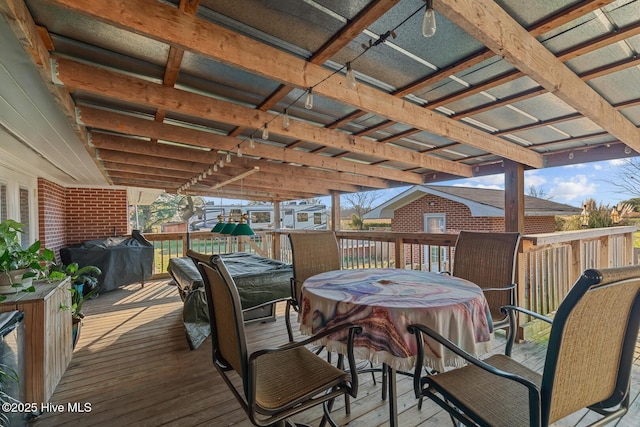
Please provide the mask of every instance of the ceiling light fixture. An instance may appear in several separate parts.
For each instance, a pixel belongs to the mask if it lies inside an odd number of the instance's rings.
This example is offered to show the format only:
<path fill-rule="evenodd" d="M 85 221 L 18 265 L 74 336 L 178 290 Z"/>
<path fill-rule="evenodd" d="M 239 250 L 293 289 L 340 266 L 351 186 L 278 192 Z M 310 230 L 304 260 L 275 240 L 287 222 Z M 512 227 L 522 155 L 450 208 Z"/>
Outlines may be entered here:
<path fill-rule="evenodd" d="M 227 152 L 226 157 L 226 163 L 230 163 L 231 161 L 231 156 L 229 152 Z"/>
<path fill-rule="evenodd" d="M 252 149 L 256 148 L 255 147 L 255 142 L 252 134 L 249 139 L 249 147 Z"/>
<path fill-rule="evenodd" d="M 289 128 L 290 124 L 290 119 L 288 111 L 288 107 L 284 110 L 284 114 L 282 123 L 283 129 L 287 130 Z"/>
<path fill-rule="evenodd" d="M 264 140 L 268 140 L 269 136 L 268 123 L 265 123 L 264 126 L 262 133 L 262 139 Z"/>
<path fill-rule="evenodd" d="M 308 87 L 310 88 L 308 89 L 305 101 L 305 109 L 311 110 L 312 108 L 313 110 L 313 89 L 312 87 Z"/>
<path fill-rule="evenodd" d="M 346 65 L 346 83 L 348 88 L 352 90 L 356 90 L 357 89 L 357 85 L 354 73 L 351 64 L 351 62 L 347 62 Z"/>
<path fill-rule="evenodd" d="M 240 146 L 238 146 L 237 152 L 237 156 L 240 157 L 244 156 L 243 155 L 242 150 Z"/>
<path fill-rule="evenodd" d="M 423 36 L 428 38 L 433 36 L 436 31 L 436 24 L 435 13 L 433 9 L 433 0 L 425 0 L 426 6 L 425 14 L 424 15 L 422 25 L 422 32 Z"/>

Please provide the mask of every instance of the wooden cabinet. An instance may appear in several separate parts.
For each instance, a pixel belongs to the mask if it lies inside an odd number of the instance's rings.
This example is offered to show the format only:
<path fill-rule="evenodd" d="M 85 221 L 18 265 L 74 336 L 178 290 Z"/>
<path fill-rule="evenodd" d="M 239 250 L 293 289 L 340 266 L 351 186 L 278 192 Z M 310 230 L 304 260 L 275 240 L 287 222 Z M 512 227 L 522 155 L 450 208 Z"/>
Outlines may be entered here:
<path fill-rule="evenodd" d="M 0 304 L 0 312 L 18 310 L 25 313 L 24 323 L 25 329 L 24 344 L 25 378 L 19 379 L 25 383 L 26 395 L 26 402 L 37 403 L 48 402 L 70 361 L 72 357 L 72 333 L 71 314 L 69 310 L 61 309 L 61 304 L 68 307 L 71 303 L 70 284 L 70 278 L 61 281 L 49 282 L 34 282 L 36 292 L 7 295 L 7 299 Z"/>

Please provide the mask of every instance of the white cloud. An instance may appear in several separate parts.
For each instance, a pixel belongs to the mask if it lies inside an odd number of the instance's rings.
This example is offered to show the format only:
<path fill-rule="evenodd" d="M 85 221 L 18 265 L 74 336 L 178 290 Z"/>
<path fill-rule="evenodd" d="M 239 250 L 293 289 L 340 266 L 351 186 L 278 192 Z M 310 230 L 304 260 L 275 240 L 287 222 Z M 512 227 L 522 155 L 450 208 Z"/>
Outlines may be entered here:
<path fill-rule="evenodd" d="M 623 165 L 627 162 L 627 159 L 612 159 L 614 160 L 609 160 L 608 163 L 611 166 L 615 167 Z"/>
<path fill-rule="evenodd" d="M 500 189 L 504 189 L 504 174 L 493 174 L 495 175 L 490 175 L 466 179 L 459 181 L 453 181 L 448 185 L 478 188 Z"/>
<path fill-rule="evenodd" d="M 555 201 L 568 203 L 571 202 L 582 201 L 596 194 L 596 183 L 590 182 L 586 175 L 579 174 L 569 178 L 555 178 L 553 181 L 554 187 L 551 188 L 549 192 Z"/>
<path fill-rule="evenodd" d="M 537 188 L 543 186 L 543 184 L 547 183 L 547 179 L 539 174 L 538 175 L 539 171 L 535 170 L 526 171 L 524 176 L 525 182 L 524 181 L 525 192 L 532 186 Z"/>
<path fill-rule="evenodd" d="M 594 168 L 597 172 L 598 171 L 603 169 L 603 166 L 599 164 L 594 164 Z"/>
<path fill-rule="evenodd" d="M 587 167 L 588 166 L 583 163 L 578 163 L 580 164 L 574 164 L 566 165 L 562 166 L 562 168 L 569 169 L 578 168 L 578 169 Z"/>

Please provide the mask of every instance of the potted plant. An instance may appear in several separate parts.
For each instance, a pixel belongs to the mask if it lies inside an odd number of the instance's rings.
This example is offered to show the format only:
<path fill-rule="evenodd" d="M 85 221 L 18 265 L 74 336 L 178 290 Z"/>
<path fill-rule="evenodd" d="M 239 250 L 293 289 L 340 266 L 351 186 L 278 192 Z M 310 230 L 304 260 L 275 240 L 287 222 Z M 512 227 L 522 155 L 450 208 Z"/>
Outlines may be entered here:
<path fill-rule="evenodd" d="M 60 280 L 66 278 L 67 276 L 71 278 L 71 286 L 70 290 L 71 296 L 71 305 L 67 307 L 63 305 L 61 308 L 70 310 L 72 317 L 72 341 L 74 349 L 79 337 L 81 321 L 84 316 L 82 309 L 83 303 L 98 293 L 98 281 L 96 276 L 103 273 L 97 266 L 85 266 L 81 267 L 76 263 L 72 263 L 67 265 L 52 263 L 49 270 L 48 278 Z"/>
<path fill-rule="evenodd" d="M 5 221 L 0 222 L 0 293 L 13 293 L 19 290 L 33 291 L 32 283 L 32 278 L 36 277 L 47 268 L 47 264 L 53 260 L 55 254 L 51 250 L 44 248 L 41 251 L 41 243 L 39 240 L 35 242 L 26 249 L 23 249 L 20 240 L 19 234 L 23 232 L 23 224 L 10 219 Z"/>

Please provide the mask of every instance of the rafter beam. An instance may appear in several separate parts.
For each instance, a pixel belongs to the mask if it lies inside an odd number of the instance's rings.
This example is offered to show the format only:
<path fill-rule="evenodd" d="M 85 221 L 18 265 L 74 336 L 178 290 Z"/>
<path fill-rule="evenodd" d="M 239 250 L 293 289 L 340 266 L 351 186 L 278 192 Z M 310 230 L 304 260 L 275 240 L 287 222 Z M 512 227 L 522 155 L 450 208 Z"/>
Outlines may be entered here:
<path fill-rule="evenodd" d="M 124 29 L 145 35 L 159 41 L 180 47 L 198 54 L 298 88 L 315 87 L 315 92 L 330 99 L 350 105 L 426 131 L 431 132 L 533 167 L 543 167 L 543 156 L 462 123 L 452 120 L 376 89 L 362 84 L 355 90 L 346 89 L 340 76 L 328 78 L 332 72 L 320 66 L 308 62 L 272 47 L 209 22 L 180 13 L 173 8 L 160 3 L 139 1 L 121 2 L 114 0 L 88 0 L 81 2 L 70 0 L 52 0 L 57 4 Z M 260 128 L 264 122 L 254 123 L 250 127 Z M 471 176 L 470 167 L 466 174 L 455 172 L 462 176 Z M 193 36 L 185 39 L 185 33 Z M 438 170 L 442 168 L 426 166 Z"/>
<path fill-rule="evenodd" d="M 520 70 L 582 114 L 629 146 L 640 152 L 640 131 L 624 116 L 566 66 L 554 55 L 524 29 L 499 6 L 493 1 L 478 2 L 470 0 L 439 0 L 436 5 L 437 10 L 484 44 L 497 54 L 502 56 Z"/>

